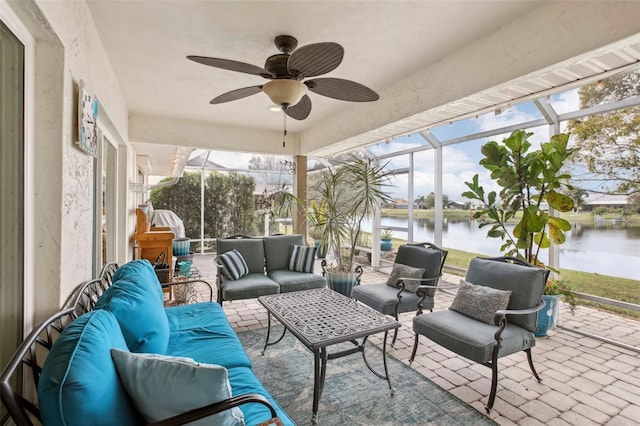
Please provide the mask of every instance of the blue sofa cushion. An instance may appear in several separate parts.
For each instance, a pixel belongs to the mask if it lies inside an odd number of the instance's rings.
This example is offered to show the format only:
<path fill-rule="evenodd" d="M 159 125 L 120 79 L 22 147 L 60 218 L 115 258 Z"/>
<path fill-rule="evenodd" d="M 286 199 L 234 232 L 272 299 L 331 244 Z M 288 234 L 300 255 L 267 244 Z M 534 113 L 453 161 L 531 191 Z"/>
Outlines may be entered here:
<path fill-rule="evenodd" d="M 277 270 L 288 270 L 291 250 L 292 245 L 304 246 L 305 242 L 303 236 L 298 234 L 292 235 L 281 235 L 267 236 L 263 237 L 266 268 L 267 273 Z"/>
<path fill-rule="evenodd" d="M 169 326 L 165 311 L 161 286 L 151 265 L 147 260 L 136 260 L 127 263 L 117 270 L 113 278 L 113 285 L 98 299 L 95 309 L 105 309 L 111 311 L 117 318 L 124 337 L 130 351 L 165 354 L 169 338 Z"/>
<path fill-rule="evenodd" d="M 221 365 L 227 368 L 238 366 L 250 367 L 251 363 L 229 322 L 221 306 L 215 302 L 208 302 L 174 307 L 166 309 L 170 330 L 170 338 L 166 353 L 168 355 L 190 357 L 198 362 Z"/>
<path fill-rule="evenodd" d="M 290 257 L 287 269 L 296 272 L 313 273 L 317 247 L 309 247 L 296 245 L 292 245 L 290 251 Z"/>
<path fill-rule="evenodd" d="M 155 354 L 139 354 L 113 349 L 111 354 L 122 383 L 147 423 L 152 423 L 167 419 L 179 414 L 231 398 L 231 390 L 228 379 L 227 369 L 217 365 L 199 363 L 187 357 L 173 357 Z M 190 425 L 214 425 L 228 426 L 243 425 L 243 413 L 236 407 L 190 423 Z"/>
<path fill-rule="evenodd" d="M 225 277 L 230 280 L 236 280 L 248 274 L 249 270 L 246 262 L 243 256 L 236 248 L 218 256 L 218 258 L 223 267 L 222 271 Z"/>
<path fill-rule="evenodd" d="M 110 348 L 127 350 L 127 346 L 120 330 L 117 319 L 111 312 L 104 310 L 96 310 L 83 315 L 75 320 L 63 331 L 47 356 L 38 385 L 38 400 L 45 425 L 78 425 L 90 423 L 96 425 L 136 425 L 142 422 L 120 381 L 115 367 L 111 359 Z"/>

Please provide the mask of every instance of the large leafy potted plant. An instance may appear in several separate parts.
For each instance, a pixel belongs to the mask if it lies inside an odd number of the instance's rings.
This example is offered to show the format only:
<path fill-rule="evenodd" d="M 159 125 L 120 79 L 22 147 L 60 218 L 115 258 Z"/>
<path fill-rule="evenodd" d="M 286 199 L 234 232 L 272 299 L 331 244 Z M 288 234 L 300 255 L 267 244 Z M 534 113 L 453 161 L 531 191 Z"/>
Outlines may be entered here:
<path fill-rule="evenodd" d="M 470 182 L 465 182 L 469 190 L 461 194 L 468 199 L 481 201 L 483 207 L 474 213 L 474 219 L 481 219 L 480 227 L 489 227 L 487 237 L 500 238 L 503 243 L 499 250 L 506 255 L 522 259 L 534 265 L 552 270 L 539 258 L 540 250 L 550 247 L 551 242 L 560 245 L 565 241 L 565 232 L 571 229 L 570 223 L 566 220 L 549 213 L 548 206 L 559 212 L 570 212 L 574 205 L 573 199 L 563 193 L 573 188 L 566 183 L 571 176 L 563 171 L 563 165 L 575 150 L 568 148 L 569 133 L 562 133 L 552 136 L 549 142 L 542 143 L 539 150 L 531 150 L 530 136 L 534 134 L 520 129 L 504 139 L 501 144 L 491 141 L 481 147 L 481 151 L 484 157 L 479 163 L 491 172 L 491 177 L 502 189 L 497 193 L 493 191 L 487 193 L 479 183 L 477 173 Z"/>
<path fill-rule="evenodd" d="M 391 200 L 384 190 L 390 186 L 391 172 L 386 170 L 386 164 L 370 158 L 362 158 L 352 155 L 349 159 L 337 167 L 323 170 L 314 184 L 310 185 L 310 197 L 323 206 L 323 220 L 318 223 L 322 228 L 322 240 L 328 244 L 331 261 L 324 268 L 330 288 L 335 289 L 349 296 L 358 276 L 353 266 L 357 243 L 362 233 L 362 225 L 367 218 L 373 215 L 379 204 Z"/>

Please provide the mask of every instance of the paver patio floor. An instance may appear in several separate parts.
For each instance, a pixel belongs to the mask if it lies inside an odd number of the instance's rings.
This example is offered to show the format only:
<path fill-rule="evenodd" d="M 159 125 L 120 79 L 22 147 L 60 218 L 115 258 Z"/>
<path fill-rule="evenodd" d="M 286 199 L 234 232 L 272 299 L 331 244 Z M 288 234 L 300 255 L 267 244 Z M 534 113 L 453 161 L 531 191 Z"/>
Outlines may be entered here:
<path fill-rule="evenodd" d="M 539 337 L 533 351 L 534 364 L 543 381 L 539 384 L 530 372 L 524 352 L 500 358 L 497 398 L 490 416 L 501 425 L 640 425 L 640 322 L 579 305 L 573 317 L 565 304 L 561 304 L 562 327 L 550 331 L 548 337 Z M 483 413 L 490 387 L 491 372 L 489 368 L 471 362 L 422 337 L 415 360 L 411 366 L 428 378 Z M 238 331 L 267 327 L 267 311 L 254 299 L 224 302 L 223 307 L 234 329 Z M 396 344 L 387 352 L 407 364 L 413 345 L 412 319 L 414 312 L 400 315 L 401 326 Z M 211 284 L 215 285 L 215 272 L 211 256 L 195 256 L 195 264 Z M 454 295 L 439 290 L 435 297 L 435 310 L 447 309 Z M 363 276 L 362 285 L 385 282 L 389 275 L 369 270 Z M 444 273 L 443 282 L 457 283 L 461 277 Z M 572 327 L 605 338 L 600 339 L 578 333 L 564 327 Z M 381 345 L 382 336 L 372 336 L 369 341 Z M 626 346 L 613 345 L 608 339 L 623 342 Z"/>

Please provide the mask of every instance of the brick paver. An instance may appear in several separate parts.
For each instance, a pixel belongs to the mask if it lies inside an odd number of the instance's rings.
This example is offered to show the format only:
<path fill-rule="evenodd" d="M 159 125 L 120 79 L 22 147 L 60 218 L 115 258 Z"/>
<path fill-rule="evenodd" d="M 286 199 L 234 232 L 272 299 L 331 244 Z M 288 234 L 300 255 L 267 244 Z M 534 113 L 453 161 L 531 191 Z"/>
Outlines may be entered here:
<path fill-rule="evenodd" d="M 534 362 L 543 381 L 539 384 L 532 376 L 523 353 L 499 359 L 499 377 L 496 401 L 490 417 L 501 425 L 608 425 L 612 426 L 640 424 L 640 322 L 582 306 L 577 307 L 575 315 L 571 315 L 567 305 L 561 304 L 561 327 L 550 331 L 549 336 L 537 338 L 537 345 L 532 349 Z M 416 357 L 411 367 L 438 385 L 451 392 L 482 413 L 490 390 L 491 369 L 475 364 L 441 347 L 422 336 Z M 225 302 L 223 306 L 234 329 L 241 330 L 265 327 L 267 317 L 265 309 L 255 300 Z M 412 319 L 414 312 L 400 315 L 401 328 L 395 347 L 389 349 L 389 353 L 407 365 L 413 344 Z M 215 299 L 215 272 L 211 256 L 194 256 L 194 262 L 214 288 Z M 454 295 L 440 290 L 435 296 L 435 310 L 448 308 Z M 362 284 L 385 282 L 388 276 L 380 272 L 366 271 Z M 456 284 L 460 277 L 444 274 L 443 281 Z M 382 337 L 372 336 L 369 341 L 380 346 Z M 605 340 L 579 334 L 576 330 L 603 337 Z M 622 342 L 626 347 L 611 344 L 606 339 Z"/>

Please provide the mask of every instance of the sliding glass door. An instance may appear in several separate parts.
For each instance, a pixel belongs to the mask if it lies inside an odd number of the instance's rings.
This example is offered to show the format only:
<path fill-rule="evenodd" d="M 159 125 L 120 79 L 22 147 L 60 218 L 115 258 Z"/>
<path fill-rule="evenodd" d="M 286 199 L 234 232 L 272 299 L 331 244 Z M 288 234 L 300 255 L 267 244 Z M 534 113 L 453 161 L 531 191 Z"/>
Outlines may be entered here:
<path fill-rule="evenodd" d="M 2 276 L 0 283 L 0 367 L 4 366 L 22 338 L 24 323 L 24 211 L 25 199 L 24 195 L 25 115 L 25 47 L 6 25 L 0 21 L 0 197 L 0 272 Z"/>

